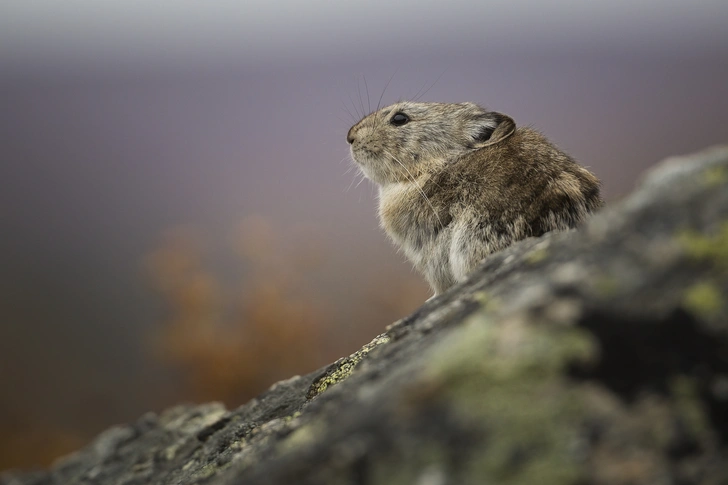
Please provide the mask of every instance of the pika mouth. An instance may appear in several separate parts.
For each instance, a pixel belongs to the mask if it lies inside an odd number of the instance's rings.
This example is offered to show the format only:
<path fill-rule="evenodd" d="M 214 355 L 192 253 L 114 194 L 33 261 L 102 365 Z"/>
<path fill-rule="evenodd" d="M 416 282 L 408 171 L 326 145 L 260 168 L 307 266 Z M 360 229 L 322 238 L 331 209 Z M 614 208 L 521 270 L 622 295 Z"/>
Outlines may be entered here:
<path fill-rule="evenodd" d="M 351 157 L 357 164 L 362 165 L 371 165 L 372 163 L 377 161 L 380 157 L 375 153 L 370 150 L 360 147 L 356 147 L 352 145 L 350 149 Z"/>
<path fill-rule="evenodd" d="M 386 178 L 382 172 L 382 159 L 375 154 L 367 150 L 354 150 L 352 146 L 351 153 L 351 158 L 365 177 L 373 181 L 378 184 L 384 183 Z"/>

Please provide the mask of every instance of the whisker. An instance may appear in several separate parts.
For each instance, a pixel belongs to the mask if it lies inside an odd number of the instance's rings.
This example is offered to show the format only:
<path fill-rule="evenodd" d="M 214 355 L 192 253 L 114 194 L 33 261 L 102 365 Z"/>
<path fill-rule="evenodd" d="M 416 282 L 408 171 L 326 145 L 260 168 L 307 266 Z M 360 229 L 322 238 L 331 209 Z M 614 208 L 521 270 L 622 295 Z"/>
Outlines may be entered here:
<path fill-rule="evenodd" d="M 361 174 L 361 171 L 357 169 L 359 168 L 355 163 L 351 163 L 349 167 L 345 172 L 344 175 L 348 175 L 349 173 L 354 172 L 354 175 L 358 175 Z"/>
<path fill-rule="evenodd" d="M 350 183 L 346 189 L 345 192 L 349 192 L 352 188 L 357 180 L 357 178 L 356 177 L 352 177 L 352 179 Z M 358 187 L 358 184 L 357 185 Z"/>
<path fill-rule="evenodd" d="M 347 119 L 345 119 L 338 115 L 336 115 L 337 120 L 338 120 L 342 123 L 347 123 L 345 124 L 352 123 Z"/>
<path fill-rule="evenodd" d="M 417 188 L 424 199 L 431 208 L 442 229 L 444 226 L 437 213 L 437 212 L 422 188 L 419 185 L 414 177 L 404 164 L 395 157 L 389 152 L 384 152 L 395 161 L 406 171 L 410 178 Z"/>
<path fill-rule="evenodd" d="M 383 90 L 378 101 L 376 111 L 378 111 L 379 110 L 381 106 L 381 102 L 386 91 L 389 85 L 393 79 L 397 72 L 398 68 L 397 68 L 389 79 L 385 85 Z"/>
<path fill-rule="evenodd" d="M 346 112 L 351 119 L 354 124 L 357 120 L 358 121 L 348 108 L 344 102 L 341 108 L 342 111 Z"/>
<path fill-rule="evenodd" d="M 419 98 L 420 94 L 425 88 L 426 85 L 427 87 L 427 82 L 425 81 L 420 88 L 415 94 L 412 98 L 412 101 L 417 101 Z"/>
<path fill-rule="evenodd" d="M 361 90 L 360 88 L 361 84 L 360 80 L 357 78 L 357 88 L 359 100 L 360 107 L 361 107 L 362 116 L 363 118 L 366 114 L 366 109 L 364 108 L 362 95 Z"/>
<path fill-rule="evenodd" d="M 351 104 L 354 110 L 354 112 L 357 116 L 356 117 L 357 119 L 361 119 L 363 116 L 359 114 L 358 108 L 357 108 L 355 103 L 351 95 L 352 94 L 348 94 L 348 97 Z"/>
<path fill-rule="evenodd" d="M 363 76 L 364 86 L 365 84 L 365 89 L 367 100 L 367 110 L 368 110 L 367 114 L 371 113 L 371 105 L 370 100 L 366 78 L 367 77 Z"/>
<path fill-rule="evenodd" d="M 418 100 L 426 95 L 437 83 L 442 77 L 446 71 L 447 69 L 446 67 L 431 85 L 420 95 L 416 95 L 414 99 L 414 101 L 418 101 Z"/>

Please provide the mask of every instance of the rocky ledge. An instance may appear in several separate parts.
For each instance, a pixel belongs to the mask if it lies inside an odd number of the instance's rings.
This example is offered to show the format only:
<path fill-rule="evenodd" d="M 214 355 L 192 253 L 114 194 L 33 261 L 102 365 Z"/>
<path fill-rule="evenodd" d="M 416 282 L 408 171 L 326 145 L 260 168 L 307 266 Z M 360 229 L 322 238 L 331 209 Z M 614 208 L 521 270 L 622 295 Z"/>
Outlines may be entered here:
<path fill-rule="evenodd" d="M 147 414 L 133 424 L 108 429 L 87 447 L 58 461 L 48 472 L 10 472 L 0 477 L 2 485 L 101 484 L 448 484 L 728 484 L 728 147 L 717 147 L 694 155 L 668 160 L 649 173 L 633 194 L 605 209 L 578 230 L 524 241 L 488 258 L 468 281 L 426 304 L 414 314 L 394 324 L 358 352 L 316 372 L 277 383 L 259 397 L 231 412 L 216 404 L 175 407 L 158 415 Z"/>

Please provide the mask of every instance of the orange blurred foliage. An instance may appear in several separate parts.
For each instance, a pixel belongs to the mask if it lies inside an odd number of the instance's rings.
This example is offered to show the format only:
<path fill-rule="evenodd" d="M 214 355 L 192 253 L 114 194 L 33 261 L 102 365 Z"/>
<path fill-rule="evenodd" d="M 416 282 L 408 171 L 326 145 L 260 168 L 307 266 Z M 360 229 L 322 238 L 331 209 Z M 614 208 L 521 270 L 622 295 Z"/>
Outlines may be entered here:
<path fill-rule="evenodd" d="M 283 233 L 263 217 L 250 217 L 240 224 L 233 237 L 234 258 L 224 254 L 223 267 L 215 266 L 214 255 L 198 232 L 188 227 L 168 231 L 159 247 L 145 258 L 145 266 L 164 305 L 162 321 L 148 335 L 148 349 L 155 359 L 173 371 L 179 382 L 161 403 L 157 397 L 141 394 L 133 396 L 144 408 L 159 408 L 185 401 L 222 401 L 229 407 L 238 406 L 263 391 L 276 381 L 312 371 L 358 349 L 396 319 L 404 316 L 425 300 L 428 292 L 420 278 L 402 273 L 400 267 L 368 279 L 356 273 L 346 284 L 338 281 L 339 268 L 329 267 L 335 285 L 352 285 L 343 290 L 352 297 L 345 303 L 326 293 L 317 277 L 327 262 L 329 248 L 320 239 L 315 228 L 302 226 Z M 76 450 L 93 438 L 88 431 L 61 426 L 34 412 L 4 407 L 0 400 L 0 469 L 48 466 L 58 457 Z M 101 423 L 112 411 L 93 402 L 86 415 L 94 415 Z M 108 416 L 109 425 L 115 424 L 115 417 Z"/>
<path fill-rule="evenodd" d="M 242 283 L 233 292 L 225 291 L 225 285 L 205 267 L 201 241 L 189 230 L 179 230 L 169 235 L 165 244 L 149 257 L 149 266 L 157 286 L 165 299 L 169 313 L 168 320 L 153 340 L 153 348 L 163 361 L 181 370 L 183 385 L 180 398 L 196 401 L 219 400 L 231 406 L 239 405 L 259 393 L 275 381 L 313 370 L 326 363 L 332 354 L 327 333 L 334 328 L 332 314 L 307 285 L 307 277 L 319 267 L 323 258 L 319 245 L 310 240 L 296 240 L 292 254 L 287 253 L 278 243 L 271 226 L 264 218 L 252 217 L 241 223 L 236 239 L 236 251 L 246 269 Z"/>
<path fill-rule="evenodd" d="M 0 435 L 2 439 L 0 443 L 0 471 L 11 468 L 20 468 L 24 469 L 50 465 L 54 459 L 71 452 L 86 444 L 88 437 L 77 431 L 61 428 L 53 424 L 39 420 L 38 416 L 14 413 L 4 414 L 0 424 Z"/>

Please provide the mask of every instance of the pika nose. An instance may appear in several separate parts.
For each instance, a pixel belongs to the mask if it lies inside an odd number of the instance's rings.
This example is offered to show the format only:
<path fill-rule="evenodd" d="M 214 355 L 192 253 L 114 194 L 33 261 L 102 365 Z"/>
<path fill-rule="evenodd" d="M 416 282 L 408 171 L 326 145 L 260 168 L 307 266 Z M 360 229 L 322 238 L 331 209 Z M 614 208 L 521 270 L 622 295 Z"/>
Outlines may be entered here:
<path fill-rule="evenodd" d="M 348 143 L 352 145 L 355 140 L 354 133 L 354 127 L 353 127 L 348 131 L 346 138 Z"/>

